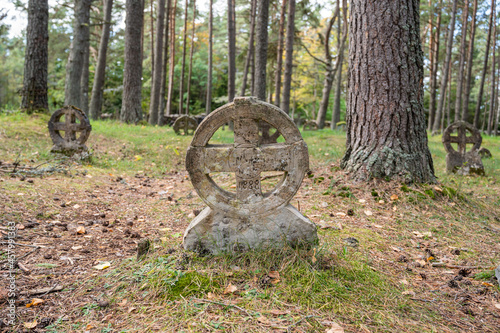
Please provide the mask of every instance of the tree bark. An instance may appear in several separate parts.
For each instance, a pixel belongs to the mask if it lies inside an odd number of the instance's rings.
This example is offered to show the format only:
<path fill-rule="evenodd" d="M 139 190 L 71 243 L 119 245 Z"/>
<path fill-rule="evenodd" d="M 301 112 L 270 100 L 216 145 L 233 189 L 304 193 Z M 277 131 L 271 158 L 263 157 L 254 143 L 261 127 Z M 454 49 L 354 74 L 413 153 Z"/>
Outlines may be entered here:
<path fill-rule="evenodd" d="M 104 6 L 104 21 L 100 43 L 97 65 L 95 72 L 90 105 L 90 117 L 95 120 L 99 119 L 101 113 L 103 96 L 103 91 L 105 75 L 107 53 L 112 13 L 113 0 L 106 0 Z"/>
<path fill-rule="evenodd" d="M 457 82 L 457 86 L 455 100 L 455 115 L 454 120 L 458 122 L 461 117 L 461 109 L 460 111 L 462 100 L 462 94 L 464 75 L 464 67 L 466 52 L 466 41 L 469 11 L 469 0 L 465 0 L 464 8 L 462 16 L 462 31 L 460 51 L 460 55 L 459 66 L 457 71 L 458 77 Z"/>
<path fill-rule="evenodd" d="M 468 52 L 467 63 L 468 61 L 467 68 L 467 74 L 465 87 L 464 92 L 464 96 L 462 108 L 462 112 L 461 121 L 468 121 L 469 111 L 468 109 L 470 96 L 472 77 L 473 58 L 475 38 L 476 26 L 477 26 L 476 21 L 477 12 L 478 4 L 478 0 L 474 0 L 471 27 L 471 35 L 469 43 Z"/>
<path fill-rule="evenodd" d="M 340 166 L 349 172 L 354 179 L 365 180 L 372 178 L 388 178 L 393 180 L 406 182 L 429 183 L 435 182 L 433 163 L 428 146 L 423 101 L 423 54 L 420 41 L 420 29 L 419 0 L 404 0 L 400 1 L 382 0 L 362 0 L 351 2 L 350 14 L 349 73 L 349 90 L 347 104 L 347 134 L 346 151 Z"/>
<path fill-rule="evenodd" d="M 290 94 L 292 81 L 293 63 L 293 47 L 295 32 L 295 0 L 289 0 L 287 17 L 288 16 L 286 32 L 285 60 L 285 67 L 283 83 L 283 90 L 281 103 L 280 107 L 285 113 L 289 114 L 290 98 Z"/>
<path fill-rule="evenodd" d="M 190 95 L 191 89 L 192 67 L 193 59 L 195 30 L 196 10 L 196 0 L 193 0 L 193 11 L 192 32 L 191 39 L 190 52 L 189 65 L 187 93 L 186 106 L 186 114 L 189 114 Z"/>
<path fill-rule="evenodd" d="M 443 69 L 443 73 L 448 73 L 451 63 L 453 40 L 457 7 L 458 0 L 454 0 L 453 5 L 450 24 L 448 32 L 447 48 L 446 53 L 446 57 Z M 448 85 L 448 75 L 442 75 L 441 88 L 441 92 L 432 131 L 433 135 L 437 134 L 440 130 L 440 122 L 442 114 L 444 110 L 445 99 L 444 98 Z"/>
<path fill-rule="evenodd" d="M 430 65 L 432 69 L 432 74 L 430 78 L 430 92 L 429 109 L 428 126 L 428 130 L 431 131 L 434 120 L 437 100 L 436 96 L 437 92 L 437 75 L 439 64 L 439 53 L 440 41 L 441 25 L 441 21 L 442 13 L 441 15 L 442 4 L 442 0 L 440 0 L 437 10 L 438 14 L 436 25 L 436 29 L 433 46 L 431 53 L 433 56 L 433 60 Z"/>
<path fill-rule="evenodd" d="M 483 68 L 479 90 L 476 106 L 473 125 L 477 128 L 479 124 L 479 119 L 483 96 L 484 84 L 487 70 L 488 66 L 488 61 L 490 50 L 490 44 L 492 32 L 493 20 L 494 11 L 493 9 L 495 6 L 495 0 L 491 0 L 491 12 L 489 22 L 488 34 L 487 39 L 486 46 L 484 63 Z"/>
<path fill-rule="evenodd" d="M 257 98 L 263 101 L 266 101 L 266 69 L 267 61 L 268 39 L 268 24 L 269 0 L 257 0 L 258 5 L 257 22 L 256 26 L 257 30 L 256 37 L 255 64 L 255 90 L 254 92 Z"/>
<path fill-rule="evenodd" d="M 497 24 L 493 23 L 493 35 L 492 56 L 491 79 L 491 84 L 490 103 L 490 107 L 487 128 L 487 134 L 490 135 L 492 134 L 494 119 L 496 101 L 495 97 L 496 93 L 496 85 L 495 87 L 496 79 L 495 75 L 496 73 L 496 60 L 495 56 L 496 46 L 496 25 Z M 492 7 L 493 22 L 495 22 L 495 9 L 496 8 Z"/>
<path fill-rule="evenodd" d="M 172 0 L 174 1 L 173 5 L 171 9 L 170 18 L 170 52 L 169 75 L 169 80 L 167 98 L 167 104 L 165 112 L 166 115 L 170 115 L 172 112 L 172 108 L 173 92 L 174 88 L 173 83 L 174 85 L 175 53 L 175 24 L 176 18 L 177 0 Z"/>
<path fill-rule="evenodd" d="M 227 21 L 228 37 L 228 102 L 232 102 L 235 96 L 235 90 L 236 68 L 236 40 L 235 17 L 235 0 L 228 0 L 228 17 Z"/>
<path fill-rule="evenodd" d="M 250 67 L 254 50 L 255 23 L 256 7 L 256 0 L 251 0 L 250 23 L 250 29 L 248 46 L 243 75 L 241 91 L 240 95 L 245 96 L 247 86 L 247 82 L 248 74 Z"/>
<path fill-rule="evenodd" d="M 152 71 L 152 86 L 150 98 L 149 122 L 152 126 L 158 124 L 158 119 L 160 115 L 160 97 L 161 83 L 163 71 L 162 69 L 163 57 L 163 35 L 164 27 L 165 5 L 165 0 L 158 0 L 157 5 L 157 15 L 156 28 L 157 30 L 156 37 L 155 54 L 153 68 L 157 68 Z"/>
<path fill-rule="evenodd" d="M 49 15 L 48 4 L 48 0 L 30 0 L 28 4 L 28 19 L 24 68 L 24 73 L 21 108 L 29 113 L 36 111 L 48 112 L 48 94 L 47 90 L 48 68 L 48 41 L 49 37 L 48 30 L 48 19 Z"/>
<path fill-rule="evenodd" d="M 280 14 L 279 33 L 278 38 L 277 55 L 277 59 L 275 77 L 275 99 L 274 103 L 276 106 L 280 106 L 281 85 L 281 81 L 283 62 L 283 53 L 284 35 L 285 15 L 287 0 L 282 0 L 282 4 Z"/>
<path fill-rule="evenodd" d="M 187 33 L 188 11 L 188 0 L 185 0 L 184 22 L 183 37 L 183 48 L 181 68 L 181 73 L 179 91 L 179 108 L 178 113 L 181 114 L 184 112 L 184 104 L 183 106 L 184 98 L 184 83 L 186 56 L 187 47 L 186 44 Z"/>
<path fill-rule="evenodd" d="M 120 118 L 122 122 L 131 123 L 136 123 L 142 119 L 142 107 L 141 102 L 142 98 L 141 94 L 142 88 L 142 71 L 143 49 L 142 42 L 137 42 L 142 40 L 143 25 L 144 17 L 144 0 L 126 0 L 125 50 L 123 90 L 122 105 Z"/>
<path fill-rule="evenodd" d="M 89 114 L 89 78 L 90 72 L 89 74 L 90 42 L 90 32 L 87 28 L 87 34 L 85 37 L 85 42 L 83 46 L 84 53 L 83 60 L 82 72 L 80 86 L 81 91 L 80 96 L 80 105 L 83 112 L 88 116 Z M 86 23 L 89 25 L 90 22 Z"/>
<path fill-rule="evenodd" d="M 212 109 L 211 105 L 212 103 L 212 82 L 213 60 L 213 0 L 210 0 L 209 7 L 209 38 L 208 36 L 209 43 L 208 66 L 207 84 L 206 103 L 206 110 L 205 112 L 207 115 L 211 113 Z"/>
<path fill-rule="evenodd" d="M 166 92 L 166 86 L 168 71 L 167 72 L 169 55 L 168 56 L 169 48 L 169 42 L 170 20 L 170 16 L 171 0 L 167 0 L 165 17 L 164 32 L 164 41 L 163 60 L 160 89 L 160 103 L 158 113 L 158 125 L 162 126 L 163 122 L 163 111 L 166 106 L 165 96 Z"/>
<path fill-rule="evenodd" d="M 82 108 L 81 87 L 82 70 L 84 66 L 84 62 L 86 40 L 89 33 L 89 21 L 91 0 L 76 0 L 75 5 L 74 31 L 73 40 L 71 44 L 70 52 L 66 68 L 65 97 L 64 105 L 71 105 Z"/>
<path fill-rule="evenodd" d="M 337 62 L 339 63 L 336 75 L 336 87 L 335 92 L 334 105 L 332 115 L 331 128 L 332 130 L 336 128 L 336 124 L 340 121 L 340 112 L 341 114 L 340 105 L 341 98 L 342 80 L 342 71 L 343 65 L 345 44 L 343 45 L 340 37 L 342 32 L 343 36 L 347 32 L 346 27 L 347 29 L 347 8 L 343 8 L 344 14 L 344 18 L 341 20 L 339 17 L 338 26 L 337 36 L 338 42 L 338 50 L 339 48 L 338 58 Z"/>

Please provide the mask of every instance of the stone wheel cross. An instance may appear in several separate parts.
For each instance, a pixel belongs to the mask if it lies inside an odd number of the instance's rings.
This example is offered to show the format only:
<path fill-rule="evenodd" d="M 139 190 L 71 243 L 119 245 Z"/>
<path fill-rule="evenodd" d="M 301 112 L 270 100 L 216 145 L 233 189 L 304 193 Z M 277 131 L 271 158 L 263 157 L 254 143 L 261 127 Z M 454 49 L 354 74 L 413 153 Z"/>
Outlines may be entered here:
<path fill-rule="evenodd" d="M 83 147 L 89 136 L 92 128 L 87 117 L 83 111 L 73 106 L 69 105 L 62 108 L 54 112 L 48 123 L 49 132 L 52 140 L 55 146 L 63 147 L 67 147 L 72 145 L 81 146 Z M 64 117 L 64 122 L 60 122 L 62 117 Z M 60 132 L 65 132 L 63 137 Z"/>
<path fill-rule="evenodd" d="M 198 125 L 198 124 L 197 120 L 193 117 L 187 115 L 183 115 L 176 119 L 174 123 L 173 128 L 176 134 L 179 135 L 192 135 L 196 129 Z M 181 132 L 182 129 L 182 134 Z"/>
<path fill-rule="evenodd" d="M 477 151 L 480 147 L 482 142 L 482 138 L 479 131 L 472 125 L 466 122 L 460 121 L 454 123 L 447 127 L 443 134 L 442 141 L 445 148 L 448 153 L 457 153 L 457 152 L 450 143 L 458 143 L 458 153 L 463 154 L 467 152 L 466 144 L 473 144 L 471 151 Z M 457 136 L 452 136 L 452 133 L 457 131 Z M 470 133 L 471 135 L 467 137 L 467 133 Z"/>
<path fill-rule="evenodd" d="M 228 104 L 206 117 L 199 127 L 195 134 L 186 156 L 186 168 L 190 175 L 194 188 L 209 207 L 233 216 L 250 214 L 258 215 L 288 204 L 299 188 L 305 173 L 309 166 L 307 147 L 294 123 L 285 113 L 275 106 L 250 98 L 236 98 L 233 103 Z M 210 145 L 209 141 L 213 134 L 229 120 L 234 121 L 234 144 L 226 145 Z M 259 125 L 264 122 L 277 129 L 286 142 L 271 144 L 260 144 Z M 211 178 L 210 173 L 229 172 L 235 173 L 236 181 L 236 193 L 226 191 L 219 187 Z M 274 189 L 266 193 L 262 192 L 260 179 L 261 173 L 266 171 L 284 171 L 283 178 Z"/>

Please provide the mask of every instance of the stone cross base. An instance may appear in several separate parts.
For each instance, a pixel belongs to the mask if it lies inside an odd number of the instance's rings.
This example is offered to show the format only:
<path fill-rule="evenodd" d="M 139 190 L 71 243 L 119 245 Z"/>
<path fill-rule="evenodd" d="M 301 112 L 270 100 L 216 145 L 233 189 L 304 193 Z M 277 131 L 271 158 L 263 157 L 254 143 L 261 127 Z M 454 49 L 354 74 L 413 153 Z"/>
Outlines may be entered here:
<path fill-rule="evenodd" d="M 278 248 L 288 244 L 292 246 L 317 243 L 318 239 L 315 224 L 305 217 L 294 207 L 289 204 L 284 207 L 277 209 L 267 216 L 248 216 L 234 217 L 228 216 L 221 212 L 217 212 L 208 207 L 203 210 L 190 224 L 184 233 L 184 248 L 195 252 L 216 254 L 223 252 L 243 251 L 252 248 Z"/>
<path fill-rule="evenodd" d="M 77 154 L 88 151 L 88 148 L 84 145 L 82 145 L 77 142 L 65 142 L 62 144 L 56 144 L 51 148 L 50 152 L 52 153 L 63 154 L 69 156 L 73 156 L 71 155 Z"/>
<path fill-rule="evenodd" d="M 466 175 L 475 174 L 483 176 L 485 175 L 484 167 L 482 163 L 481 158 L 477 152 L 478 151 L 470 151 L 463 154 L 456 152 L 451 152 L 446 155 L 446 167 L 448 173 L 455 173 L 461 175 Z"/>

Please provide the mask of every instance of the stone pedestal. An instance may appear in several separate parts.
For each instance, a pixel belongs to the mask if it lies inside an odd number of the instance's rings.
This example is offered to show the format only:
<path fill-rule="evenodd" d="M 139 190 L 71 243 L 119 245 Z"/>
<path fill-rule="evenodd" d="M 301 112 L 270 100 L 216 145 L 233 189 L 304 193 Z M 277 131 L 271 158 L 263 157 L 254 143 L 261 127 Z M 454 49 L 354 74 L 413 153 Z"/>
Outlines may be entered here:
<path fill-rule="evenodd" d="M 190 224 L 184 233 L 184 247 L 189 250 L 200 252 L 218 253 L 230 251 L 243 251 L 251 248 L 255 249 L 273 247 L 281 247 L 286 245 L 297 246 L 317 243 L 318 239 L 315 224 L 305 217 L 294 207 L 289 204 L 285 207 L 276 209 L 272 214 L 265 216 L 254 215 L 237 217 L 228 216 L 223 213 L 215 211 L 208 207 L 203 210 Z"/>

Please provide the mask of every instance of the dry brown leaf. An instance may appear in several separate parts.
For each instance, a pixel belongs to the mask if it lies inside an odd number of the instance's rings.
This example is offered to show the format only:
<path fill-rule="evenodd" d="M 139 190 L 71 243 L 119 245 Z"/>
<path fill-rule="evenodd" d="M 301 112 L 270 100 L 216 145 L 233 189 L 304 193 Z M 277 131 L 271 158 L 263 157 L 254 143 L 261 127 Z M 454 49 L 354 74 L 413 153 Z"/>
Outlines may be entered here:
<path fill-rule="evenodd" d="M 331 328 L 327 329 L 326 332 L 327 333 L 344 333 L 344 331 L 343 327 L 338 324 L 334 322 L 331 323 Z"/>
<path fill-rule="evenodd" d="M 127 303 L 127 299 L 123 299 L 120 303 L 116 303 L 120 306 L 125 306 Z"/>
<path fill-rule="evenodd" d="M 393 202 L 394 201 L 399 199 L 398 195 L 394 194 L 393 195 L 392 194 L 390 198 Z"/>
<path fill-rule="evenodd" d="M 21 224 L 19 224 L 18 226 L 17 224 L 17 229 L 20 230 L 26 229 L 25 228 L 25 226 Z"/>
<path fill-rule="evenodd" d="M 93 328 L 94 328 L 91 324 L 87 324 L 86 326 L 86 330 L 89 331 Z"/>
<path fill-rule="evenodd" d="M 270 325 L 271 323 L 268 319 L 263 316 L 261 316 L 257 318 L 258 321 L 263 324 Z"/>
<path fill-rule="evenodd" d="M 215 294 L 211 292 L 208 292 L 207 297 L 209 299 L 214 299 L 215 298 Z"/>
<path fill-rule="evenodd" d="M 486 282 L 482 282 L 482 285 L 492 287 L 494 287 L 494 285 L 490 283 Z"/>
<path fill-rule="evenodd" d="M 364 215 L 371 216 L 373 215 L 373 212 L 369 210 L 367 210 L 363 212 L 366 214 Z"/>
<path fill-rule="evenodd" d="M 81 208 L 80 207 L 80 205 L 76 204 L 72 207 L 75 209 Z"/>
<path fill-rule="evenodd" d="M 137 309 L 134 307 L 130 307 L 127 312 L 127 313 L 131 313 L 133 311 Z"/>
<path fill-rule="evenodd" d="M 497 303 L 493 305 L 495 306 L 495 307 L 500 310 L 500 303 Z"/>
<path fill-rule="evenodd" d="M 76 228 L 76 233 L 79 234 L 85 234 L 86 232 L 85 228 L 83 227 L 85 226 L 80 226 Z"/>
<path fill-rule="evenodd" d="M 36 327 L 38 323 L 37 322 L 35 319 L 33 322 L 25 322 L 24 321 L 23 326 L 28 329 L 32 329 Z"/>
<path fill-rule="evenodd" d="M 268 311 L 269 313 L 277 316 L 282 315 L 289 314 L 290 312 L 291 311 L 280 310 L 274 309 L 276 310 L 272 310 Z"/>
<path fill-rule="evenodd" d="M 32 306 L 36 306 L 41 304 L 45 302 L 45 300 L 38 298 L 33 298 L 31 302 L 27 304 L 26 305 L 27 309 L 28 308 Z"/>
<path fill-rule="evenodd" d="M 434 190 L 440 193 L 444 192 L 443 191 L 443 189 L 437 186 L 434 186 Z"/>
<path fill-rule="evenodd" d="M 226 288 L 225 287 L 224 294 L 226 294 L 233 293 L 238 290 L 238 288 L 230 283 L 229 284 Z"/>
<path fill-rule="evenodd" d="M 268 275 L 270 275 L 268 276 L 272 278 L 279 279 L 280 277 L 280 275 L 278 271 L 270 271 Z"/>
<path fill-rule="evenodd" d="M 111 313 L 107 315 L 102 319 L 102 322 L 109 321 L 113 316 L 113 314 Z"/>

